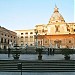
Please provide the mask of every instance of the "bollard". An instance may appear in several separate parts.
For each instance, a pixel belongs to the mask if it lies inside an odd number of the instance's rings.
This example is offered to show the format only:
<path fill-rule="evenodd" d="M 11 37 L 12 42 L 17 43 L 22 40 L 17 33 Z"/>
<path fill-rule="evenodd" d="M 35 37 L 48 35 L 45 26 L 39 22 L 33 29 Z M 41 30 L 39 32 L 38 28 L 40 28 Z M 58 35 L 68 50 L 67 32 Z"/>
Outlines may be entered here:
<path fill-rule="evenodd" d="M 22 63 L 18 63 L 18 70 L 21 70 L 21 75 L 22 75 Z"/>

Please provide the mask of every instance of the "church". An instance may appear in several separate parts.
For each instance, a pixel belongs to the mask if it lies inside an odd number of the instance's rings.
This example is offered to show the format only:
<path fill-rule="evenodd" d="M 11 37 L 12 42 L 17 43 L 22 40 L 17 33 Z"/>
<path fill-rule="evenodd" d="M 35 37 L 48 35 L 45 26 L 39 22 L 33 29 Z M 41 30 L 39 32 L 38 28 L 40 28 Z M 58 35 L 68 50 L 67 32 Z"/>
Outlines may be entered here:
<path fill-rule="evenodd" d="M 67 47 L 70 48 L 74 48 L 75 46 L 75 23 L 69 23 L 65 22 L 65 20 L 61 14 L 60 13 L 57 6 L 55 6 L 53 13 L 50 18 L 48 24 L 37 24 L 34 29 L 29 29 L 31 30 L 27 29 L 29 30 L 16 30 L 17 36 L 18 36 L 17 41 L 17 42 L 19 45 L 23 45 L 27 44 L 30 45 L 43 46 L 55 48 L 63 48 Z"/>
<path fill-rule="evenodd" d="M 74 48 L 75 46 L 75 23 L 69 23 L 65 22 L 65 21 L 62 15 L 60 14 L 58 9 L 56 5 L 53 12 L 53 14 L 51 16 L 49 21 L 48 24 L 46 24 L 36 25 L 36 30 L 35 31 L 39 32 L 37 34 L 38 46 L 47 46 L 55 48 L 65 48 L 63 47 Z M 35 38 L 36 40 L 36 35 Z"/>

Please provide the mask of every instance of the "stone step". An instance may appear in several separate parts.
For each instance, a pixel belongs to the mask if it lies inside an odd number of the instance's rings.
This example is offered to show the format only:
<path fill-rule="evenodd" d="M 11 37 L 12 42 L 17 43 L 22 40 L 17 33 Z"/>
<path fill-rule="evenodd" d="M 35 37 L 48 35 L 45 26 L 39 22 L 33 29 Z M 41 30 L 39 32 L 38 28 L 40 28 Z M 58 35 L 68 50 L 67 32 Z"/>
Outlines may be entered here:
<path fill-rule="evenodd" d="M 47 69 L 49 70 L 22 70 L 22 72 L 75 72 L 75 70 L 71 69 L 73 70 L 66 70 L 68 69 L 64 70 L 51 70 Z M 21 72 L 21 70 L 17 70 L 13 69 L 15 70 L 11 70 L 7 69 L 9 70 L 0 70 L 0 72 Z"/>
<path fill-rule="evenodd" d="M 59 67 L 54 66 L 52 67 L 48 66 L 50 67 L 47 66 L 45 67 L 43 66 L 44 67 L 38 66 L 40 67 L 34 66 L 23 66 L 22 69 L 74 69 L 75 71 L 75 67 L 71 66 L 71 67 L 64 66 L 66 67 L 57 66 Z M 5 67 L 0 67 L 0 71 L 2 69 L 18 69 L 18 67 L 16 66 L 12 66 L 14 67 L 8 66 L 7 67 L 3 66 Z"/>
<path fill-rule="evenodd" d="M 22 64 L 23 68 L 24 66 L 27 67 L 33 67 L 31 66 L 36 67 L 40 67 L 38 66 L 45 67 L 50 67 L 48 66 L 53 67 L 73 67 L 71 66 L 75 67 L 75 64 L 64 64 L 66 63 L 62 64 L 64 63 L 60 64 L 55 63 L 57 64 L 35 64 L 29 63 L 31 64 Z M 13 63 L 11 64 L 0 64 L 0 67 L 9 67 L 7 66 L 11 67 L 15 67 L 19 64 L 18 63 L 14 64 Z"/>
<path fill-rule="evenodd" d="M 45 69 L 46 70 L 50 69 L 53 70 L 51 69 L 56 70 L 54 69 L 59 70 L 61 69 L 62 70 L 68 69 L 66 70 L 75 70 L 75 66 L 70 66 L 72 65 L 66 66 L 59 66 L 61 65 L 57 66 L 56 65 L 54 66 L 55 65 L 51 66 L 38 66 L 40 65 L 35 66 L 31 65 L 33 66 L 26 65 L 28 66 L 23 65 L 22 68 L 22 69 L 27 70 L 37 70 L 35 69 L 40 70 L 38 69 L 43 70 Z M 0 70 L 18 70 L 18 66 L 16 65 L 11 65 L 13 66 L 8 65 L 6 66 L 0 66 Z"/>
<path fill-rule="evenodd" d="M 0 64 L 3 63 L 41 63 L 39 64 L 46 63 L 75 63 L 75 60 L 67 60 L 69 61 L 63 60 L 40 60 L 42 61 L 36 60 L 0 60 Z"/>
<path fill-rule="evenodd" d="M 37 66 L 35 67 L 33 66 L 29 67 L 25 66 L 27 67 L 22 67 L 22 69 L 75 69 L 75 67 L 71 66 L 72 67 L 60 67 L 62 66 L 56 67 L 40 67 L 42 66 L 38 67 Z M 16 67 L 14 66 L 15 67 L 11 67 L 7 66 L 9 67 L 0 67 L 0 71 L 2 69 L 18 69 L 17 65 Z"/>
<path fill-rule="evenodd" d="M 32 72 L 36 71 L 34 72 L 38 71 L 36 72 L 43 72 L 41 71 L 45 72 L 43 71 L 48 72 L 46 71 L 53 72 L 60 72 L 58 71 L 63 72 L 70 72 L 68 71 L 73 72 L 75 72 L 75 61 L 61 61 L 63 60 L 59 61 L 21 61 L 17 60 L 11 61 L 12 60 L 8 61 L 9 60 L 5 61 L 1 61 L 0 64 L 0 71 L 3 71 L 14 72 L 12 71 L 16 72 L 21 70 L 18 70 L 18 63 L 22 63 L 22 71 L 27 72 L 27 71 L 30 72 L 34 71 Z"/>
<path fill-rule="evenodd" d="M 75 67 L 74 66 L 70 66 L 66 67 L 68 66 L 61 67 L 63 66 L 51 66 L 53 67 L 47 66 L 42 66 L 44 67 L 38 66 L 40 67 L 36 66 L 22 66 L 22 69 L 30 68 L 28 69 L 32 68 L 30 69 L 35 68 L 40 68 L 38 69 L 42 68 L 46 68 L 44 69 L 48 68 L 52 68 L 51 69 L 56 68 L 60 69 L 58 68 L 64 69 L 68 68 L 69 69 L 73 69 L 71 68 L 75 69 Z M 15 66 L 10 67 L 12 66 L 2 66 L 1 68 L 0 66 L 0 70 L 3 69 L 17 69 L 19 67 Z"/>

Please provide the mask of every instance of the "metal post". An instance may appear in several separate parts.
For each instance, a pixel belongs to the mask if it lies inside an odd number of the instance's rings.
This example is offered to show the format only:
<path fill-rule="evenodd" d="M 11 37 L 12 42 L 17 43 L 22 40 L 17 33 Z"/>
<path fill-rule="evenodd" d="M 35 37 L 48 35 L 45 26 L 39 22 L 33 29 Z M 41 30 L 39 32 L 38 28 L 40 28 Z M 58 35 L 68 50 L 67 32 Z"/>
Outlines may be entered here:
<path fill-rule="evenodd" d="M 36 49 L 37 47 L 37 31 L 36 33 Z"/>
<path fill-rule="evenodd" d="M 22 75 L 22 68 L 21 70 L 21 75 Z"/>
<path fill-rule="evenodd" d="M 42 43 L 44 47 L 44 34 L 42 34 L 43 39 L 42 37 L 43 40 Z M 44 33 L 44 27 L 43 25 L 42 33 Z"/>
<path fill-rule="evenodd" d="M 42 47 L 42 38 L 41 40 L 41 49 Z"/>
<path fill-rule="evenodd" d="M 37 40 L 37 36 L 38 32 L 35 28 L 36 38 L 36 49 L 38 45 Z"/>
<path fill-rule="evenodd" d="M 22 75 L 22 63 L 18 63 L 18 70 L 21 70 L 21 75 Z"/>

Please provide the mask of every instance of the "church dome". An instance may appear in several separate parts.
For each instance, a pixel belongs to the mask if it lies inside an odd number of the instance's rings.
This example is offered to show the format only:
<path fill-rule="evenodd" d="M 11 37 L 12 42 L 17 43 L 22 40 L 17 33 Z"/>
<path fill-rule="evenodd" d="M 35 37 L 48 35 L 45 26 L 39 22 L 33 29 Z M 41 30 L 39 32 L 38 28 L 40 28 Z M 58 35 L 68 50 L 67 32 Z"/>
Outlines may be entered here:
<path fill-rule="evenodd" d="M 57 6 L 55 6 L 54 11 L 50 19 L 48 24 L 50 24 L 59 22 L 63 23 L 61 22 L 65 22 L 64 18 L 62 16 L 59 12 Z"/>

